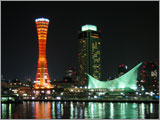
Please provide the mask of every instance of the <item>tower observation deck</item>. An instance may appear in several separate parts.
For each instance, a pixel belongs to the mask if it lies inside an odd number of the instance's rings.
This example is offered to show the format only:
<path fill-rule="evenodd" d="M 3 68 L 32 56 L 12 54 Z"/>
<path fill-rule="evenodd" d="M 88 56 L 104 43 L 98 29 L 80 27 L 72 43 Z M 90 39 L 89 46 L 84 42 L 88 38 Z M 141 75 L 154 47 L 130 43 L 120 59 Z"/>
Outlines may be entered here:
<path fill-rule="evenodd" d="M 35 85 L 35 89 L 42 89 L 49 88 L 51 87 L 50 83 L 50 79 L 49 77 L 47 65 L 46 54 L 46 46 L 47 36 L 49 21 L 49 19 L 43 18 L 37 18 L 39 19 L 35 19 L 36 26 L 37 30 L 38 37 L 39 51 L 38 66 L 36 76 Z"/>

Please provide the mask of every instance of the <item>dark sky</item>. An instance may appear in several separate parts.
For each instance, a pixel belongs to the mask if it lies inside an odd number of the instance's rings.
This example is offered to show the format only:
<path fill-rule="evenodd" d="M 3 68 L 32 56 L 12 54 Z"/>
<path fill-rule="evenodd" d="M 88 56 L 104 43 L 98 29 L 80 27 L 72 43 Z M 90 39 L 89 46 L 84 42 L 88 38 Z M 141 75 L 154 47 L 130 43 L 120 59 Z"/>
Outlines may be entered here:
<path fill-rule="evenodd" d="M 2 28 L 1 37 L 1 54 L 2 74 L 5 79 L 11 79 L 18 78 L 22 80 L 26 77 L 30 77 L 34 81 L 37 69 L 38 53 L 38 44 L 36 27 L 35 22 L 35 18 L 42 17 L 48 18 L 50 21 L 47 42 L 47 57 L 48 69 L 51 80 L 55 79 L 62 80 L 68 67 L 73 66 L 77 66 L 78 31 L 80 31 L 82 25 L 87 24 L 91 24 L 96 25 L 101 32 L 102 44 L 102 74 L 103 79 L 107 77 L 117 75 L 117 69 L 119 64 L 127 64 L 129 69 L 130 69 L 142 61 L 147 61 L 157 59 L 159 58 L 159 2 L 115 2 L 78 2 L 54 2 L 56 1 L 48 2 L 1 2 L 1 24 Z"/>

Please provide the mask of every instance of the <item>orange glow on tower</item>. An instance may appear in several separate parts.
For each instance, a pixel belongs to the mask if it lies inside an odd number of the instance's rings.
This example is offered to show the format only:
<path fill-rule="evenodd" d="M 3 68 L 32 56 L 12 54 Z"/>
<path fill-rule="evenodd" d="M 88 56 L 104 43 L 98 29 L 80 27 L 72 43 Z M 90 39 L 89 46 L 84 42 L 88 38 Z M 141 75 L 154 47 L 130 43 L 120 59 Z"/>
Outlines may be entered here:
<path fill-rule="evenodd" d="M 36 25 L 37 29 L 38 38 L 39 50 L 38 66 L 36 76 L 35 85 L 35 89 L 44 88 L 49 88 L 51 87 L 50 83 L 50 79 L 49 77 L 47 65 L 46 54 L 46 46 L 47 34 L 48 30 L 49 20 L 45 18 L 39 18 L 35 20 Z"/>

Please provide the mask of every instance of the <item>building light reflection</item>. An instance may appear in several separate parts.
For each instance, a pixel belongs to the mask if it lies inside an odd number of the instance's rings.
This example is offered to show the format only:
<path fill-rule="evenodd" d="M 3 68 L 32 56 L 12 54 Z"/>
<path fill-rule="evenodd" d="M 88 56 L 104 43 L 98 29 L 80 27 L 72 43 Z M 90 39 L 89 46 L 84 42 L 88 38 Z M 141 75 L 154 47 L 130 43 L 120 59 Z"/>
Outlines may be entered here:
<path fill-rule="evenodd" d="M 87 108 L 85 108 L 84 112 L 84 116 L 87 120 L 88 118 L 88 112 Z"/>
<path fill-rule="evenodd" d="M 74 118 L 77 119 L 78 117 L 78 109 L 76 104 L 74 107 Z"/>
<path fill-rule="evenodd" d="M 141 103 L 139 107 L 141 108 L 139 108 L 140 110 L 140 115 L 143 120 L 145 117 L 145 107 L 144 103 Z"/>
<path fill-rule="evenodd" d="M 12 116 L 11 118 L 12 114 L 12 107 L 10 103 L 9 105 L 9 117 L 11 120 Z"/>
<path fill-rule="evenodd" d="M 71 114 L 70 119 L 73 119 L 74 116 L 73 115 L 74 108 L 73 107 L 73 102 L 71 102 L 70 105 L 70 112 Z"/>
<path fill-rule="evenodd" d="M 91 102 L 89 108 L 90 106 L 91 118 L 91 119 L 94 118 L 94 110 L 93 112 L 94 108 L 93 102 Z"/>
<path fill-rule="evenodd" d="M 64 118 L 68 119 L 118 119 L 146 119 L 146 115 L 150 115 L 152 116 L 156 114 L 158 115 L 158 114 L 155 109 L 155 104 L 151 103 L 148 104 L 144 103 L 115 103 L 109 102 L 111 103 L 105 102 L 86 102 L 84 105 L 84 102 L 57 102 L 37 102 L 33 101 L 35 102 L 24 102 L 23 105 L 19 105 L 23 108 L 19 110 L 25 113 L 24 114 L 20 114 L 17 112 L 13 112 L 11 111 L 15 111 L 15 107 L 13 105 L 15 104 L 1 104 L 2 111 L 1 114 L 2 119 L 7 119 L 20 118 L 24 118 L 43 119 L 60 119 Z M 27 117 L 28 114 L 31 114 L 31 116 Z"/>
<path fill-rule="evenodd" d="M 7 104 L 2 104 L 2 118 L 7 118 Z"/>
<path fill-rule="evenodd" d="M 51 103 L 47 102 L 49 103 L 43 102 L 38 103 L 40 102 L 33 102 L 32 106 L 36 107 L 35 108 L 35 116 L 34 114 L 35 119 L 51 119 Z"/>
<path fill-rule="evenodd" d="M 153 103 L 150 103 L 150 113 L 153 113 Z"/>
<path fill-rule="evenodd" d="M 55 113 L 55 102 L 52 102 L 52 118 L 55 119 L 56 118 Z"/>
<path fill-rule="evenodd" d="M 61 105 L 61 116 L 63 116 L 64 112 L 63 103 Z"/>
<path fill-rule="evenodd" d="M 112 102 L 110 104 L 110 118 L 113 119 L 114 115 L 114 106 Z"/>
<path fill-rule="evenodd" d="M 61 117 L 61 103 L 59 102 L 57 102 L 56 105 L 57 110 L 56 113 L 57 118 L 60 119 Z"/>
<path fill-rule="evenodd" d="M 103 114 L 103 110 L 102 103 L 98 103 L 98 106 L 99 116 L 102 116 Z"/>

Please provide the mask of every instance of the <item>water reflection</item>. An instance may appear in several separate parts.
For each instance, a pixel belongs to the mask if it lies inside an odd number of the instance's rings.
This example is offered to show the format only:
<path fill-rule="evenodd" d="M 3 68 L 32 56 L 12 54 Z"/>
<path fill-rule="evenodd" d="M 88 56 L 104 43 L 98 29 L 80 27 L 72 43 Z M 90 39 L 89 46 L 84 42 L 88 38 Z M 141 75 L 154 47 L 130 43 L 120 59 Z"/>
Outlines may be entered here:
<path fill-rule="evenodd" d="M 113 107 L 114 109 L 113 103 L 110 103 L 110 117 L 112 120 L 114 116 L 113 112 L 114 114 L 114 110 Z"/>
<path fill-rule="evenodd" d="M 4 117 L 1 118 L 7 118 L 7 104 L 2 104 L 2 110 L 1 108 L 2 112 L 2 116 Z"/>
<path fill-rule="evenodd" d="M 144 103 L 141 103 L 139 106 L 139 111 L 140 109 L 139 113 L 141 118 L 144 119 L 145 117 L 145 107 Z"/>
<path fill-rule="evenodd" d="M 55 113 L 55 102 L 52 102 L 52 118 L 55 119 L 56 118 Z"/>
<path fill-rule="evenodd" d="M 154 104 L 150 103 L 150 113 L 153 113 L 153 105 Z"/>
<path fill-rule="evenodd" d="M 102 102 L 23 102 L 23 104 L 1 104 L 1 118 L 3 119 L 7 118 L 12 119 L 55 119 L 104 119 L 149 119 L 153 118 L 157 119 L 159 114 L 159 104 L 157 103 L 122 103 Z"/>
<path fill-rule="evenodd" d="M 34 118 L 37 119 L 51 119 L 52 118 L 51 115 L 51 109 L 52 111 L 51 104 L 53 103 L 49 102 L 33 102 L 35 103 L 31 105 L 35 106 L 35 111 Z"/>

